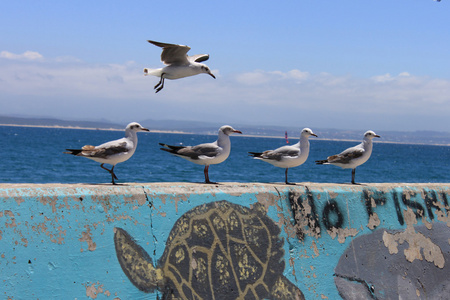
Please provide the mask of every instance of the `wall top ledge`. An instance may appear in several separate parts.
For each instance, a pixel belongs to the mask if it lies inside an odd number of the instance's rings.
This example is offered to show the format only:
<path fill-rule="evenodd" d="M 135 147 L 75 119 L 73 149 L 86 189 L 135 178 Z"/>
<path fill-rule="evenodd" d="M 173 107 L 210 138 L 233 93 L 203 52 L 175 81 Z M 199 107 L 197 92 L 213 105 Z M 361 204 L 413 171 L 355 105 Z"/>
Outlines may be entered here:
<path fill-rule="evenodd" d="M 389 191 L 395 189 L 430 190 L 444 190 L 450 193 L 450 183 L 363 183 L 359 184 L 325 183 L 302 182 L 295 185 L 287 185 L 280 183 L 247 183 L 227 182 L 214 184 L 177 182 L 159 182 L 155 183 L 125 183 L 116 185 L 106 184 L 62 184 L 58 183 L 46 184 L 4 184 L 0 183 L 0 197 L 10 197 L 12 191 L 20 191 L 21 195 L 36 192 L 40 194 L 57 194 L 62 191 L 65 194 L 93 193 L 97 194 L 104 193 L 124 194 L 129 193 L 142 193 L 142 189 L 155 193 L 230 193 L 274 192 L 276 193 L 290 191 L 303 191 L 307 190 L 322 191 L 332 190 L 336 191 L 361 192 L 368 189 L 372 190 Z"/>

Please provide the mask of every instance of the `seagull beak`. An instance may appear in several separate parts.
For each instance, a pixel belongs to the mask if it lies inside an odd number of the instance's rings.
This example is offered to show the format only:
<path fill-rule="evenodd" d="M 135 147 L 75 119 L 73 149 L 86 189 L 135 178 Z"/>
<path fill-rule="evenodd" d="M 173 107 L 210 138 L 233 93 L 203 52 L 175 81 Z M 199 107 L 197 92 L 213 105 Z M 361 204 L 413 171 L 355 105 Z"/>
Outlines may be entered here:
<path fill-rule="evenodd" d="M 378 135 L 374 135 L 374 137 L 377 137 L 379 138 L 382 137 Z"/>
<path fill-rule="evenodd" d="M 146 128 L 141 128 L 142 131 L 146 131 L 149 132 L 150 130 Z"/>
<path fill-rule="evenodd" d="M 238 130 L 235 130 L 232 132 L 242 134 L 242 132 Z"/>
<path fill-rule="evenodd" d="M 319 137 L 315 134 L 313 133 L 310 135 L 317 137 Z"/>
<path fill-rule="evenodd" d="M 215 79 L 217 78 L 211 73 L 207 73 Z"/>

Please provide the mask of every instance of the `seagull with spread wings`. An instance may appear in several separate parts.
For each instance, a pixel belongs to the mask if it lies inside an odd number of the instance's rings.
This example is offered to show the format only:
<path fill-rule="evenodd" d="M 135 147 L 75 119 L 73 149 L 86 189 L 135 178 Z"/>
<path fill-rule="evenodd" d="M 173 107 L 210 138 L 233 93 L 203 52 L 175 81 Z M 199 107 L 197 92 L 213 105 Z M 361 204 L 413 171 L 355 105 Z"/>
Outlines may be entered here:
<path fill-rule="evenodd" d="M 201 63 L 209 59 L 209 54 L 203 54 L 188 56 L 187 53 L 191 48 L 187 46 L 183 45 L 172 44 L 164 43 L 148 40 L 148 42 L 163 49 L 161 55 L 161 61 L 168 66 L 157 69 L 144 68 L 144 75 L 151 75 L 160 77 L 160 81 L 155 86 L 156 93 L 163 89 L 165 79 L 177 79 L 204 73 L 208 74 L 214 78 L 216 78 L 211 72 L 208 66 Z"/>

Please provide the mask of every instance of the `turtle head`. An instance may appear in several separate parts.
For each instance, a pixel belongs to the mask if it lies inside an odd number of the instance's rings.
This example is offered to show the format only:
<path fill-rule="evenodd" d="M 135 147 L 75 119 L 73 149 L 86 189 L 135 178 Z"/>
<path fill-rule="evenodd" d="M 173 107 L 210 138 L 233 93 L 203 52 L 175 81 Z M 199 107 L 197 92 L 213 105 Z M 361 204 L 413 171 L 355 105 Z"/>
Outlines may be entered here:
<path fill-rule="evenodd" d="M 134 285 L 140 290 L 149 293 L 154 292 L 154 290 L 164 286 L 164 275 L 162 270 L 154 267 L 152 259 L 144 249 L 136 243 L 134 239 L 123 229 L 116 227 L 114 230 L 114 240 L 117 257 L 123 271 Z"/>

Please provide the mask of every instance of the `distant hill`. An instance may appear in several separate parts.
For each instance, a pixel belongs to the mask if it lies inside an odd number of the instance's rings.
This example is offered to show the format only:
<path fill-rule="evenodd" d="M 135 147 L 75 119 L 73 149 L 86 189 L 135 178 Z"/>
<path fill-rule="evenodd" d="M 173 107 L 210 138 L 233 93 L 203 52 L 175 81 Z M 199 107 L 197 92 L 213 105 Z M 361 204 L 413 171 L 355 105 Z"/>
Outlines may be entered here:
<path fill-rule="evenodd" d="M 397 131 L 376 131 L 383 138 L 379 141 L 399 143 L 422 144 L 427 144 L 450 145 L 450 132 L 428 131 L 413 131 L 409 132 Z M 201 134 L 216 134 L 219 127 L 225 124 L 215 125 L 211 123 L 191 121 L 157 120 L 148 119 L 140 122 L 143 126 L 155 130 L 181 131 L 185 132 Z M 290 140 L 295 140 L 299 138 L 301 128 L 297 127 L 265 126 L 251 125 L 228 124 L 248 135 L 263 136 L 270 136 L 284 138 L 286 131 Z M 363 132 L 360 131 L 323 128 L 314 128 L 314 132 L 319 135 L 319 138 L 342 140 L 353 140 L 358 141 L 362 140 Z"/>
<path fill-rule="evenodd" d="M 83 121 L 71 121 L 49 118 L 30 118 L 18 117 L 4 116 L 0 116 L 0 124 L 11 125 L 17 125 L 40 126 L 50 126 L 73 127 L 89 128 L 110 129 L 124 129 L 125 125 L 116 124 L 107 122 Z"/>
<path fill-rule="evenodd" d="M 6 116 L 0 116 L 0 124 L 38 126 L 51 126 L 72 127 L 106 129 L 114 129 L 123 130 L 126 124 L 120 124 L 104 121 L 72 121 L 49 118 L 30 118 Z M 450 145 L 450 132 L 430 131 L 413 131 L 409 132 L 397 131 L 376 131 L 383 138 L 379 141 L 388 142 L 418 144 L 425 144 Z M 151 130 L 170 131 L 177 131 L 196 134 L 216 134 L 219 127 L 225 124 L 217 124 L 208 122 L 165 120 L 156 120 L 149 119 L 138 122 Z M 290 140 L 294 141 L 298 139 L 302 128 L 294 127 L 270 126 L 246 125 L 233 124 L 232 126 L 241 131 L 246 135 L 278 137 L 283 138 L 286 131 Z M 314 132 L 319 135 L 319 138 L 342 140 L 350 140 L 361 141 L 363 132 L 359 131 L 321 128 L 314 128 Z"/>

